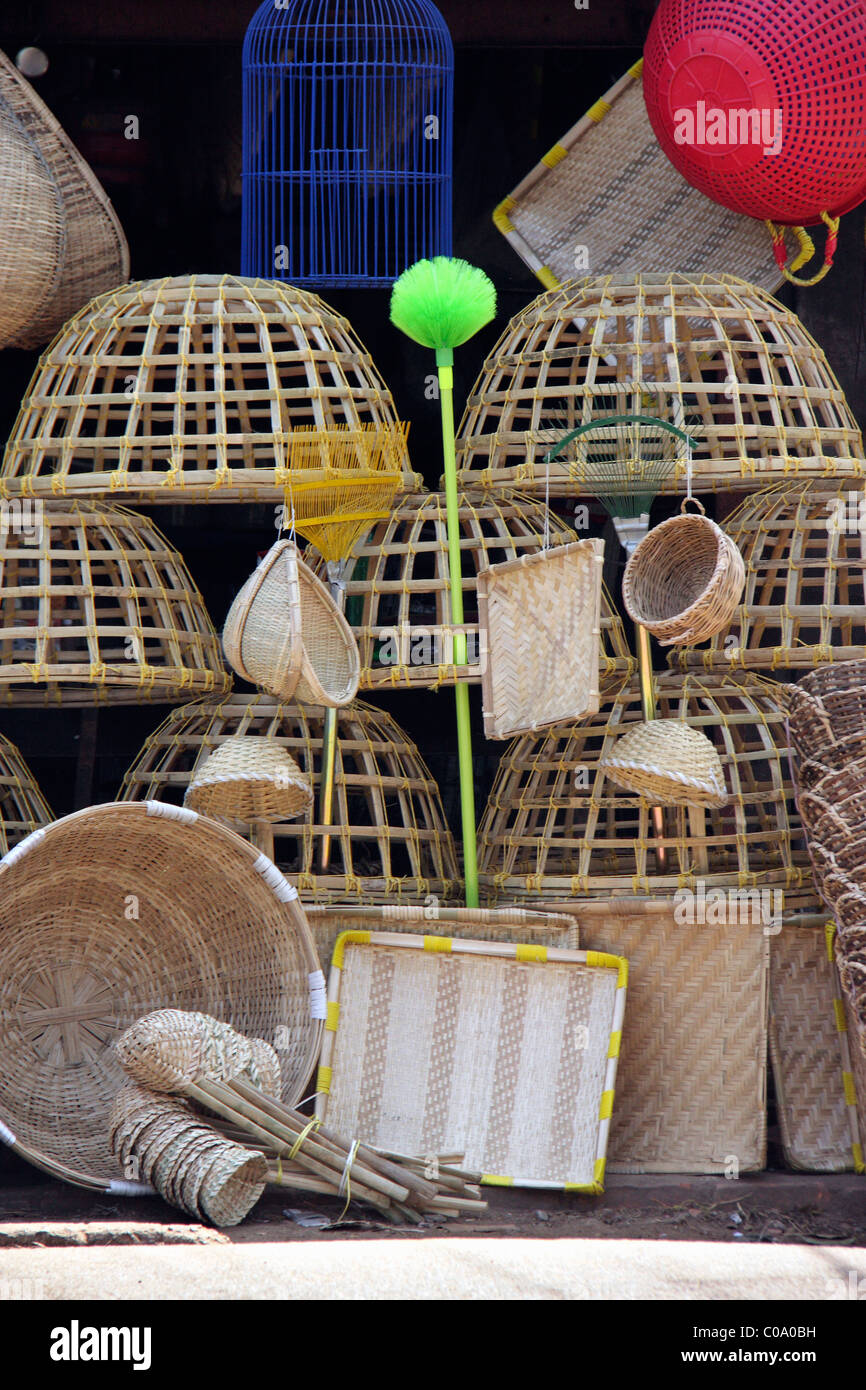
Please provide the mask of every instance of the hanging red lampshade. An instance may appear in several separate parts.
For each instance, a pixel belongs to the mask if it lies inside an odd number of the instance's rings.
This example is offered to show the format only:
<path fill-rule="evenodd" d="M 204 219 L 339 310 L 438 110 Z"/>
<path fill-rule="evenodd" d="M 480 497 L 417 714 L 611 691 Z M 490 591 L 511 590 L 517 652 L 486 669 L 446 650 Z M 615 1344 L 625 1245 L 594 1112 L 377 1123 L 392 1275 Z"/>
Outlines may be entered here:
<path fill-rule="evenodd" d="M 774 238 L 777 260 L 789 279 L 814 249 L 803 227 L 824 222 L 829 230 L 823 275 L 832 263 L 839 217 L 866 199 L 866 0 L 661 0 L 646 40 L 643 83 L 648 116 L 664 152 L 689 183 L 726 208 L 767 221 Z M 791 269 L 787 271 L 783 226 L 796 227 L 801 250 Z"/>

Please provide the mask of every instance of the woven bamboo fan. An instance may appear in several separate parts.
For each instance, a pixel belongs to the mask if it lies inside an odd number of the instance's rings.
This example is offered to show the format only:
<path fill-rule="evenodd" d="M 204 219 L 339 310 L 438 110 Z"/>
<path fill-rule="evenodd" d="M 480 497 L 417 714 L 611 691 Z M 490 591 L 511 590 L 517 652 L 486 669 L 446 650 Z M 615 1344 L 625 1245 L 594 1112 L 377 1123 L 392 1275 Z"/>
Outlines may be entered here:
<path fill-rule="evenodd" d="M 202 814 L 244 824 L 260 822 L 271 823 L 296 819 L 310 808 L 313 798 L 311 785 L 294 760 L 281 745 L 271 738 L 238 735 L 229 738 L 214 751 L 206 756 L 195 770 L 184 797 L 184 804 Z"/>
<path fill-rule="evenodd" d="M 695 492 L 762 487 L 784 476 L 862 478 L 866 470 L 861 432 L 823 352 L 796 316 L 764 291 L 732 275 L 644 274 L 581 280 L 542 295 L 514 317 L 488 358 L 468 401 L 458 440 L 462 484 L 540 493 L 546 486 L 551 418 L 571 430 L 618 409 L 641 414 L 641 384 L 658 400 L 668 396 L 667 420 L 676 427 L 688 418 L 695 434 L 692 452 Z M 572 495 L 579 490 L 579 469 L 557 460 L 550 467 L 550 494 Z M 661 483 L 665 493 L 684 490 L 685 459 Z M 634 403 L 621 406 L 631 387 Z"/>
<path fill-rule="evenodd" d="M 168 702 L 199 692 L 225 692 L 232 681 L 222 663 L 219 644 L 202 599 L 182 559 L 149 519 L 123 508 L 80 502 L 23 502 L 10 503 L 10 514 L 19 520 L 0 529 L 0 699 L 13 706 L 49 702 L 66 704 Z"/>
<path fill-rule="evenodd" d="M 266 500 L 282 503 L 294 430 L 316 428 L 318 440 L 332 430 L 336 441 L 367 426 L 387 432 L 411 483 L 404 434 L 395 417 L 393 402 L 371 359 L 345 321 L 316 296 L 290 286 L 223 275 L 177 277 L 125 285 L 92 301 L 73 318 L 41 357 L 8 444 L 0 476 L 8 493 L 93 495 L 109 490 L 150 502 Z"/>
<path fill-rule="evenodd" d="M 2 97 L 2 87 L 0 83 L 0 256 L 0 348 L 13 344 L 49 297 L 56 281 L 64 252 L 65 234 L 61 194 L 55 179 L 38 148 Z"/>
<path fill-rule="evenodd" d="M 440 687 L 457 683 L 453 649 L 455 631 L 466 632 L 469 663 L 459 678 L 478 684 L 484 665 L 478 626 L 477 576 L 481 570 L 541 552 L 546 531 L 553 548 L 577 541 L 577 534 L 542 503 L 517 493 L 490 496 L 476 490 L 459 495 L 465 627 L 451 628 L 448 598 L 448 547 L 444 493 L 415 494 L 402 497 L 388 521 L 378 524 L 355 549 L 346 576 L 346 615 L 358 640 L 361 656 L 361 687 L 367 689 Z M 599 671 L 602 687 L 627 675 L 635 668 L 621 622 L 605 589 L 601 590 Z M 325 564 L 306 553 L 313 569 L 323 575 Z"/>
<path fill-rule="evenodd" d="M 514 741 L 502 761 L 480 827 L 479 873 L 488 898 L 564 900 L 572 896 L 626 894 L 671 895 L 678 887 L 704 885 L 740 889 L 779 888 L 790 912 L 800 896 L 813 901 L 815 889 L 791 786 L 784 713 L 765 686 L 723 686 L 669 675 L 658 680 L 658 718 L 677 720 L 710 739 L 719 755 L 730 800 L 722 809 L 663 806 L 663 846 L 666 851 L 666 872 L 655 873 L 653 802 L 617 787 L 601 766 L 617 749 L 619 738 L 644 720 L 638 684 L 632 682 L 603 704 L 599 713 L 575 725 L 559 726 L 543 736 L 524 735 Z"/>
<path fill-rule="evenodd" d="M 478 574 L 479 628 L 486 660 L 482 676 L 485 736 L 500 739 L 597 712 L 599 703 L 599 623 L 604 546 L 601 540 L 584 540 L 487 568 Z"/>
<path fill-rule="evenodd" d="M 716 809 L 727 804 L 728 796 L 721 760 L 714 745 L 705 734 L 676 719 L 655 719 L 628 729 L 599 761 L 599 768 L 617 786 L 668 805 L 700 806 Z"/>
<path fill-rule="evenodd" d="M 124 233 L 107 195 L 52 113 L 7 56 L 0 51 L 0 108 L 13 114 L 37 148 L 59 192 L 62 239 L 57 251 L 49 296 L 34 299 L 31 313 L 11 342 L 19 348 L 40 348 L 59 330 L 66 320 L 92 297 L 126 280 L 129 273 L 129 252 Z M 30 237 L 37 259 L 45 255 L 45 243 L 40 245 L 35 222 Z"/>
<path fill-rule="evenodd" d="M 492 1185 L 555 1187 L 595 1194 L 602 1192 L 607 1135 L 614 1096 L 619 1037 L 625 1010 L 627 963 L 613 955 L 405 935 L 349 934 L 338 940 L 329 978 L 329 1024 L 325 1035 L 318 1083 L 317 1114 L 332 1129 L 383 1149 L 409 1155 L 462 1152 L 464 1166 Z"/>
<path fill-rule="evenodd" d="M 830 491 L 804 482 L 780 485 L 749 496 L 724 522 L 724 530 L 741 551 L 747 572 L 743 599 L 729 626 L 722 629 L 708 647 L 698 652 L 685 648 L 669 655 L 669 661 L 684 667 L 768 670 L 808 669 L 821 663 L 866 657 L 866 522 L 861 524 L 860 491 L 854 492 L 840 482 Z"/>
<path fill-rule="evenodd" d="M 51 811 L 17 747 L 0 734 L 0 855 L 5 854 L 20 841 L 37 829 L 50 823 L 53 818 Z"/>
<path fill-rule="evenodd" d="M 330 903 L 424 902 L 431 895 L 445 901 L 459 894 L 459 872 L 452 837 L 447 827 L 438 789 L 416 748 L 387 713 L 357 701 L 338 713 L 332 859 L 327 873 L 317 872 L 319 843 L 329 829 L 314 820 L 312 808 L 302 821 L 275 822 L 273 860 L 298 888 L 303 899 Z M 222 701 L 198 701 L 173 712 L 148 739 L 125 778 L 119 799 L 180 802 L 205 757 L 234 736 L 263 736 L 276 741 L 294 759 L 316 794 L 320 780 L 324 709 L 310 706 L 281 705 L 269 696 L 232 696 Z"/>
<path fill-rule="evenodd" d="M 348 704 L 359 690 L 360 660 L 354 634 L 327 589 L 302 560 L 293 541 L 276 541 L 234 600 L 223 628 L 223 645 L 230 664 L 242 677 L 280 699 L 337 707 Z"/>
<path fill-rule="evenodd" d="M 113 1051 L 115 1038 L 143 1014 L 162 1006 L 206 1012 L 276 1046 L 282 1063 L 283 1099 L 290 1104 L 302 1097 L 319 1045 L 325 985 L 298 896 L 272 864 L 232 831 L 183 808 L 147 803 L 93 807 L 59 820 L 17 845 L 0 863 L 0 1041 L 4 1058 L 0 1133 L 21 1155 L 59 1177 L 104 1190 L 119 1174 L 109 1148 L 109 1110 L 124 1077 Z"/>
<path fill-rule="evenodd" d="M 713 272 L 721 263 L 772 292 L 783 282 L 763 228 L 756 222 L 725 209 L 689 185 L 668 160 L 655 137 L 643 102 L 640 59 L 539 162 L 494 214 L 495 225 L 547 289 L 574 278 L 575 268 L 591 268 L 595 274 L 632 274 L 647 267 L 696 273 Z"/>

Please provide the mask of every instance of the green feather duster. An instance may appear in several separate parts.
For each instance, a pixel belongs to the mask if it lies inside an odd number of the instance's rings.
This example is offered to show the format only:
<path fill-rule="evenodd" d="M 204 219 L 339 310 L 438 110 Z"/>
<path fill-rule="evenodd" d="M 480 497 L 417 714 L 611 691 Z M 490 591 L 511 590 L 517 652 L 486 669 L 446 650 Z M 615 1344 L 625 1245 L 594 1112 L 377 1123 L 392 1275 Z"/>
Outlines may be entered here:
<path fill-rule="evenodd" d="M 440 256 L 430 260 L 419 261 L 404 272 L 392 287 L 391 320 L 398 329 L 423 346 L 438 350 L 455 348 L 466 342 L 496 316 L 496 290 L 484 271 L 462 260 Z"/>

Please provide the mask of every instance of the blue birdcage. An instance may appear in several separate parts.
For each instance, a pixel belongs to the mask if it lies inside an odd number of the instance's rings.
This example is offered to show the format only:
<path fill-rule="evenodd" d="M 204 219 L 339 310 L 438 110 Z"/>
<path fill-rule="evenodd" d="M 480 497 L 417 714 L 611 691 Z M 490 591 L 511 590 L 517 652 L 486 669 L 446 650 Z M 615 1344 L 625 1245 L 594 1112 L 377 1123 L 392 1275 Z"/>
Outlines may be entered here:
<path fill-rule="evenodd" d="M 415 260 L 452 251 L 453 45 L 445 22 L 431 0 L 265 0 L 251 20 L 244 43 L 244 133 L 242 274 L 319 287 L 388 286 Z"/>

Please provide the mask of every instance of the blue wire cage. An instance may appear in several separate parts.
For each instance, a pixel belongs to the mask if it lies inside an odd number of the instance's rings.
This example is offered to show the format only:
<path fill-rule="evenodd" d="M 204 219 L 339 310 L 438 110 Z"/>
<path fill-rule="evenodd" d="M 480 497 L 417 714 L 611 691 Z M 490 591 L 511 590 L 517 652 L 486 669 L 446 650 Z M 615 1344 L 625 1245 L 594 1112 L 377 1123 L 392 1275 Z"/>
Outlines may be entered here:
<path fill-rule="evenodd" d="M 444 20 L 431 0 L 265 0 L 251 20 L 244 43 L 244 124 L 242 274 L 319 287 L 388 286 L 417 259 L 452 252 L 453 43 Z"/>

